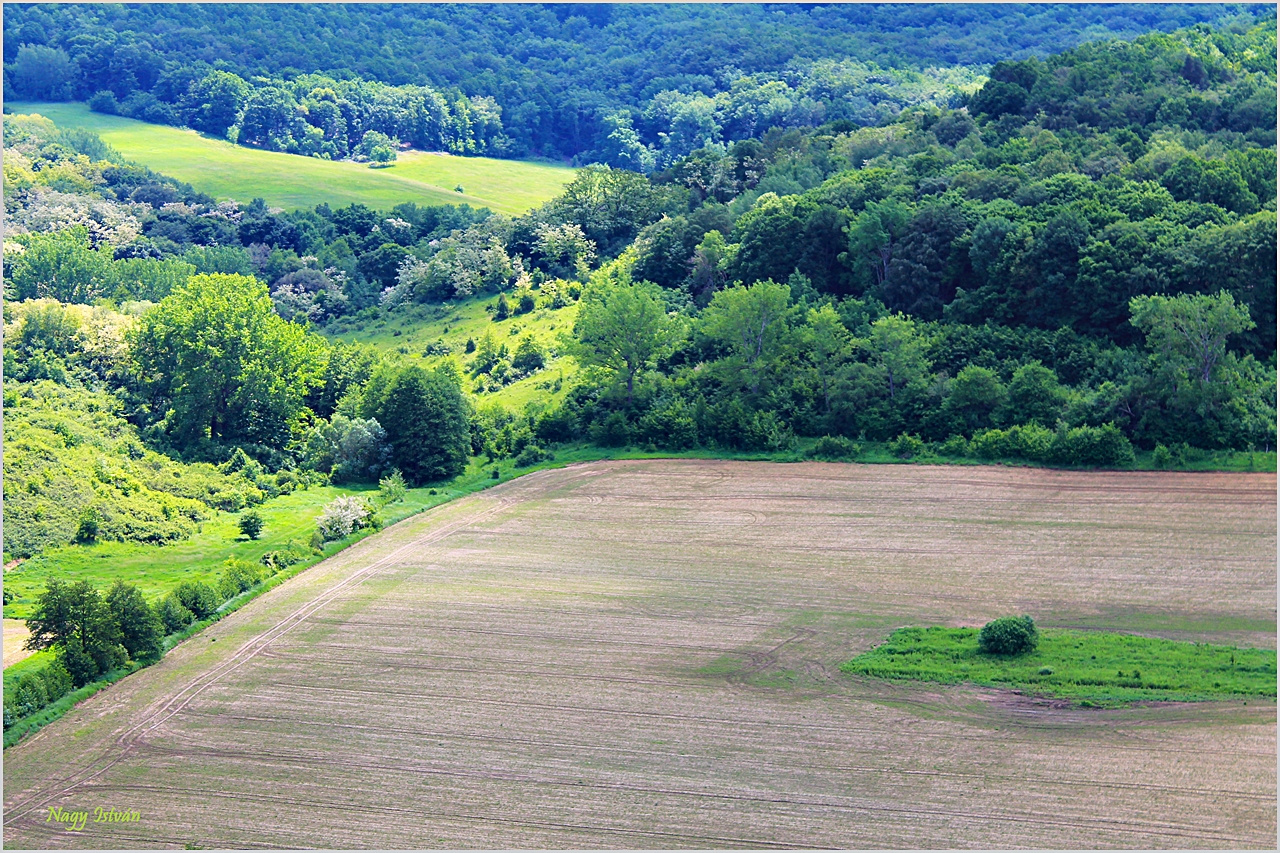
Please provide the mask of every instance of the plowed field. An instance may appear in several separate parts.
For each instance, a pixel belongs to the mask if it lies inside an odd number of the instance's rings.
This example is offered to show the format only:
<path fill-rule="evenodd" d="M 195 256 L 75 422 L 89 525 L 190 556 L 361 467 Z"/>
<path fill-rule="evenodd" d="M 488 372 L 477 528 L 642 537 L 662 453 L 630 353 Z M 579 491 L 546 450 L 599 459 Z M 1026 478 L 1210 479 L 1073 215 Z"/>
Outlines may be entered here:
<path fill-rule="evenodd" d="M 1093 627 L 1275 648 L 1276 478 L 1271 474 L 1081 473 L 1023 469 L 660 461 L 608 462 L 534 474 L 409 520 L 305 572 L 4 753 L 4 843 L 11 847 L 643 847 L 1274 847 L 1276 835 L 1276 705 L 1272 702 L 1182 704 L 1103 710 L 1073 708 L 989 689 L 889 683 L 840 675 L 836 666 L 904 624 L 976 624 L 1005 613 L 1031 613 L 1044 626 Z M 90 814 L 78 833 L 49 818 L 51 806 Z M 94 823 L 97 808 L 137 811 L 136 822 Z"/>

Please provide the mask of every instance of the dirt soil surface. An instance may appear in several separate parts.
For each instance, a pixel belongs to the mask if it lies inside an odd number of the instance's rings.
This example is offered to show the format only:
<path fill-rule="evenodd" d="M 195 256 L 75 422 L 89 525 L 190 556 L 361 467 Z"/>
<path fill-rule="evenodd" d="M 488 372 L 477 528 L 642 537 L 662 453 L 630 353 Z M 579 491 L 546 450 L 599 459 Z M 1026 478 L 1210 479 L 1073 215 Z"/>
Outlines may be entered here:
<path fill-rule="evenodd" d="M 5 668 L 33 654 L 33 650 L 27 650 L 22 647 L 30 634 L 27 628 L 25 621 L 16 619 L 3 619 L 3 667 Z"/>
<path fill-rule="evenodd" d="M 171 652 L 164 661 L 107 689 L 4 755 L 4 839 L 9 847 L 644 848 L 839 847 L 1274 848 L 1277 830 L 1275 701 L 1168 704 L 1117 710 L 1081 709 L 980 688 L 886 683 L 841 675 L 837 666 L 904 624 L 979 624 L 998 615 L 1029 612 L 1044 626 L 1084 626 L 1275 648 L 1276 639 L 1276 477 L 1272 474 L 1107 473 L 998 468 L 676 461 L 598 463 L 533 474 L 402 523 L 291 580 Z M 57 808 L 90 813 L 78 833 L 49 818 Z M 94 822 L 96 808 L 138 813 L 128 822 Z"/>

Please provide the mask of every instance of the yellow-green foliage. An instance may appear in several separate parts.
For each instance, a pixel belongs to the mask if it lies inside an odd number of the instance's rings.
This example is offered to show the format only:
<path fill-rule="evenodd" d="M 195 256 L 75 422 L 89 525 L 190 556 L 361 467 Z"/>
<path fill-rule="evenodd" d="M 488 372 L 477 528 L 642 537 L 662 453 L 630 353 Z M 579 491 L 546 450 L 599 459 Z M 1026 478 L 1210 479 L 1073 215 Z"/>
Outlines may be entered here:
<path fill-rule="evenodd" d="M 495 321 L 492 309 L 498 297 L 491 292 L 442 305 L 409 305 L 376 315 L 344 318 L 321 330 L 328 339 L 369 345 L 384 356 L 406 363 L 431 367 L 451 359 L 464 377 L 463 386 L 477 404 L 498 401 L 511 411 L 521 411 L 527 403 L 537 400 L 553 402 L 563 397 L 577 372 L 578 364 L 563 352 L 563 336 L 571 334 L 579 304 L 567 295 L 576 287 L 549 281 L 530 291 L 535 306 L 533 310 Z M 509 356 L 514 354 L 523 339 L 532 338 L 545 354 L 544 368 L 506 384 L 491 375 L 474 376 L 470 368 L 476 354 L 465 351 L 468 339 L 478 347 L 487 331 L 496 344 L 506 344 Z M 552 296 L 562 290 L 565 294 L 562 307 L 552 307 Z M 507 294 L 514 309 L 519 302 L 515 296 Z"/>
<path fill-rule="evenodd" d="M 335 208 L 358 202 L 380 210 L 408 201 L 432 204 L 466 204 L 511 214 L 521 214 L 555 197 L 574 178 L 574 169 L 555 164 L 476 157 L 443 156 L 425 152 L 407 152 L 390 168 L 372 170 L 362 163 L 335 161 L 244 147 L 188 130 L 92 112 L 83 104 L 26 102 L 6 105 L 18 113 L 35 113 L 53 120 L 61 128 L 81 128 L 93 131 L 127 159 L 184 182 L 219 199 L 233 198 L 246 203 L 256 197 L 286 209 L 309 208 L 325 201 Z M 461 184 L 464 193 L 454 191 Z"/>
<path fill-rule="evenodd" d="M 189 537 L 214 508 L 234 509 L 263 500 L 263 492 L 239 474 L 229 475 L 208 464 L 183 464 L 144 447 L 134 427 L 120 416 L 120 403 L 109 394 L 64 386 L 45 380 L 32 383 L 6 384 L 4 395 L 4 550 L 6 557 L 23 557 L 82 538 L 157 543 L 171 542 Z"/>

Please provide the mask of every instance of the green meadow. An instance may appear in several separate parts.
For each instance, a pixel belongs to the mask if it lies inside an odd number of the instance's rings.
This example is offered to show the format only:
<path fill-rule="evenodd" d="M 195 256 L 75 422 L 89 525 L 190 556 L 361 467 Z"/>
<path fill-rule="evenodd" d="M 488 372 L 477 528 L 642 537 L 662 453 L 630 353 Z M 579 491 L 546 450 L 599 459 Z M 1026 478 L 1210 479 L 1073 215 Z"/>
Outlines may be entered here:
<path fill-rule="evenodd" d="M 911 627 L 894 631 L 885 643 L 840 666 L 847 673 L 897 680 L 969 683 L 1073 700 L 1083 705 L 1113 705 L 1136 701 L 1183 701 L 1255 697 L 1275 699 L 1277 687 L 1276 652 L 1097 631 L 1044 629 L 1034 651 L 1009 657 L 985 653 L 978 648 L 978 628 Z"/>
<path fill-rule="evenodd" d="M 366 164 L 321 159 L 245 147 L 189 130 L 92 112 L 82 103 L 9 102 L 5 104 L 8 111 L 19 114 L 39 113 L 61 127 L 77 127 L 93 131 L 127 159 L 184 182 L 216 198 L 247 202 L 259 196 L 272 206 L 288 209 L 309 208 L 324 202 L 336 208 L 357 202 L 383 211 L 406 201 L 423 205 L 464 203 L 516 216 L 554 198 L 575 175 L 574 169 L 552 163 L 455 156 L 414 151 L 402 153 L 399 160 L 389 168 L 372 169 Z"/>
<path fill-rule="evenodd" d="M 557 309 L 544 307 L 502 320 L 494 320 L 491 309 L 497 299 L 492 295 L 483 295 L 441 305 L 411 305 L 398 308 L 393 312 L 378 312 L 376 317 L 359 316 L 339 319 L 318 330 L 328 338 L 349 343 L 362 343 L 403 362 L 430 366 L 446 358 L 453 358 L 464 369 L 463 389 L 474 394 L 476 404 L 498 401 L 513 412 L 520 412 L 526 403 L 536 399 L 552 402 L 560 400 L 579 369 L 574 359 L 560 355 L 562 335 L 571 334 L 578 307 L 576 302 Z M 546 366 L 532 375 L 496 389 L 471 375 L 468 368 L 473 356 L 465 351 L 468 339 L 479 344 L 486 331 L 491 332 L 496 344 L 504 344 L 512 354 L 524 336 L 531 336 L 538 342 L 546 358 Z M 435 353 L 441 352 L 440 343 L 449 349 L 449 355 L 428 354 L 428 348 L 435 344 Z M 540 291 L 533 291 L 541 301 Z"/>

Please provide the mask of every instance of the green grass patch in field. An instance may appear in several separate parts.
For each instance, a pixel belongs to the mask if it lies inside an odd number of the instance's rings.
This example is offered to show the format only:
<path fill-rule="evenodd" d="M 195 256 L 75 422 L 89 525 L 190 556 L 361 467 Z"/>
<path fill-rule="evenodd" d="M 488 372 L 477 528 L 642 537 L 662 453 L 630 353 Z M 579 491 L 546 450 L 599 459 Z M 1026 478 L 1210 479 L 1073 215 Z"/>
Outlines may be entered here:
<path fill-rule="evenodd" d="M 883 644 L 840 666 L 843 672 L 889 679 L 925 681 L 953 684 L 964 682 L 1074 700 L 1086 705 L 1113 705 L 1136 701 L 1195 701 L 1232 698 L 1277 697 L 1276 651 L 1194 643 L 1125 634 L 1054 629 L 1043 630 L 1036 650 L 1013 658 L 990 655 L 978 650 L 978 628 L 913 627 L 897 629 Z"/>
<path fill-rule="evenodd" d="M 425 152 L 407 152 L 390 168 L 370 169 L 367 164 L 316 158 L 250 148 L 185 129 L 92 112 L 82 103 L 8 102 L 7 111 L 17 114 L 39 113 L 63 128 L 83 128 L 94 132 L 127 159 L 184 182 L 217 198 L 248 202 L 259 196 L 270 205 L 287 209 L 310 208 L 325 202 L 336 208 L 358 202 L 383 211 L 405 201 L 422 205 L 467 204 L 513 215 L 523 213 L 557 196 L 575 175 L 574 169 L 552 163 L 438 155 Z"/>

